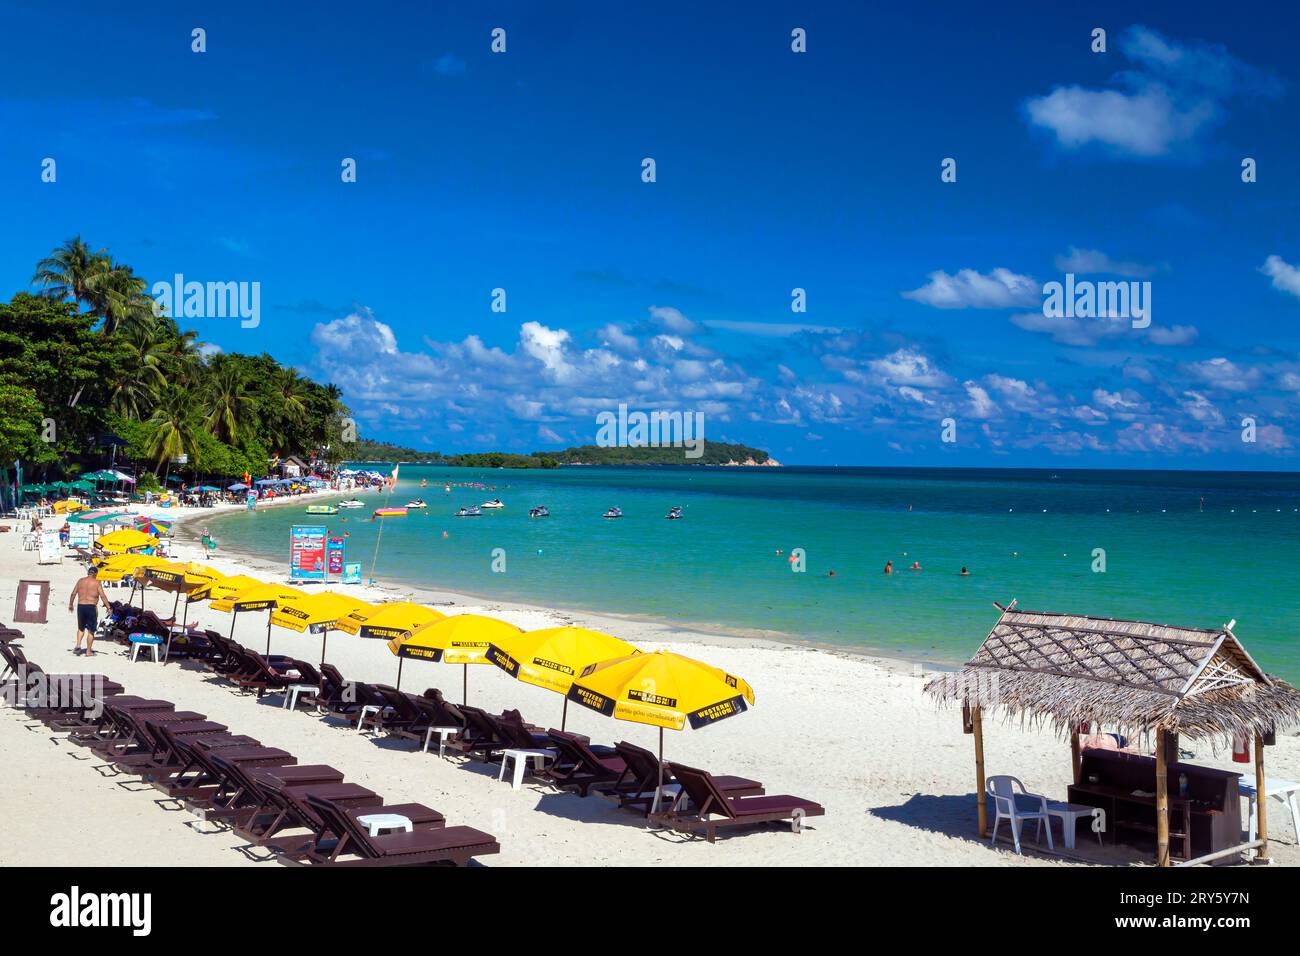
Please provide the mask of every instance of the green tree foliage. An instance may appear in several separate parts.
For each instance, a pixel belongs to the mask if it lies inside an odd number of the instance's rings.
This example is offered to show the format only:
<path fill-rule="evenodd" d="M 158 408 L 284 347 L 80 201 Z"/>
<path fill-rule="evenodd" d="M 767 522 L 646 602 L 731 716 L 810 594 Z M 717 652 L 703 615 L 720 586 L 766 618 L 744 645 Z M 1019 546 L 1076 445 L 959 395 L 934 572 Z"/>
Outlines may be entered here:
<path fill-rule="evenodd" d="M 349 413 L 336 386 L 318 384 L 266 355 L 206 354 L 194 331 L 181 330 L 171 317 L 155 313 L 146 280 L 102 250 L 94 250 L 78 236 L 61 245 L 38 263 L 32 281 L 39 294 L 20 293 L 0 306 L 0 460 L 22 459 L 27 465 L 55 465 L 52 471 L 70 475 L 87 463 L 102 464 L 102 435 L 115 434 L 127 443 L 118 453 L 118 462 L 197 476 L 228 477 L 263 474 L 272 455 L 318 455 L 335 461 L 342 453 L 342 419 Z M 46 442 L 45 420 L 53 420 L 55 441 Z"/>

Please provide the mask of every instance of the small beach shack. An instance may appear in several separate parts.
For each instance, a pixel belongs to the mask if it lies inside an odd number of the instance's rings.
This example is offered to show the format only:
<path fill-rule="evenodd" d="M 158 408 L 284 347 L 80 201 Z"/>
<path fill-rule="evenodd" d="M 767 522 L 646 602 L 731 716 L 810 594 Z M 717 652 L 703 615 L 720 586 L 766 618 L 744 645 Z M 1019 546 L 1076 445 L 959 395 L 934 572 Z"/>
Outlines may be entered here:
<path fill-rule="evenodd" d="M 1070 799 L 1109 807 L 1109 826 L 1147 829 L 1155 835 L 1157 865 L 1170 866 L 1171 802 L 1174 808 L 1184 865 L 1237 859 L 1244 850 L 1257 849 L 1256 863 L 1268 861 L 1264 751 L 1276 734 L 1300 724 L 1300 691 L 1263 671 L 1231 630 L 1235 621 L 1213 630 L 1077 615 L 1019 610 L 1013 600 L 1000 617 L 972 658 L 958 671 L 937 675 L 926 683 L 925 692 L 944 704 L 961 705 L 965 732 L 974 736 L 979 834 L 988 835 L 982 716 L 996 712 L 1033 726 L 1048 725 L 1070 741 L 1073 772 Z M 1259 839 L 1242 842 L 1237 775 L 1178 763 L 1180 737 L 1253 745 Z M 1132 738 L 1154 738 L 1155 757 L 1080 750 L 1080 731 L 1092 725 L 1114 729 Z M 1214 839 L 1212 851 L 1191 856 L 1194 831 L 1203 849 L 1215 827 L 1233 831 L 1229 848 Z M 1150 796 L 1143 781 L 1152 776 Z"/>

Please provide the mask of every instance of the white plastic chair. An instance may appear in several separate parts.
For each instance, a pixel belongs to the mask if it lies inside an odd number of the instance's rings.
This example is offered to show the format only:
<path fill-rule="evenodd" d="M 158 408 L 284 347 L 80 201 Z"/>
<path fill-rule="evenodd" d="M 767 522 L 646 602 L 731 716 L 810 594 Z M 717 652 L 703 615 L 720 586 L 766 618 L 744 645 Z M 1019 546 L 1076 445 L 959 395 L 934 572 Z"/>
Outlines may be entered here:
<path fill-rule="evenodd" d="M 1035 840 L 1041 840 L 1045 823 L 1048 848 L 1054 850 L 1047 800 L 1043 795 L 1029 793 L 1017 777 L 1000 775 L 987 778 L 986 789 L 994 801 L 996 816 L 990 842 L 995 843 L 1001 820 L 1006 819 L 1010 821 L 1016 853 L 1021 854 L 1020 831 L 1022 820 L 1038 820 L 1038 828 Z M 1018 798 L 1022 797 L 1031 805 L 1038 801 L 1038 809 L 1025 809 Z"/>

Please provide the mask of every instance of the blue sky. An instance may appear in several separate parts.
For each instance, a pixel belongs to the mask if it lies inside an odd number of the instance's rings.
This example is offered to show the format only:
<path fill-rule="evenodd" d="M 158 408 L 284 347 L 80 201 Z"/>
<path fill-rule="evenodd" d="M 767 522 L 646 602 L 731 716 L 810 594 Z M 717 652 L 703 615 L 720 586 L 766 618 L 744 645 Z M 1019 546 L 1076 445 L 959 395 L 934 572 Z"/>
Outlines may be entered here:
<path fill-rule="evenodd" d="M 923 15 L 846 3 L 655 4 L 652 12 L 583 3 L 314 4 L 308 13 L 273 4 L 62 6 L 56 19 L 43 7 L 0 3 L 0 207 L 0 292 L 26 289 L 36 259 L 74 233 L 110 250 L 148 278 L 261 282 L 262 322 L 250 330 L 227 318 L 186 320 L 213 348 L 270 354 L 341 386 L 365 434 L 423 448 L 533 450 L 594 441 L 597 413 L 618 405 L 704 411 L 707 437 L 756 444 L 793 463 L 1294 468 L 1300 441 L 1300 147 L 1292 7 L 1245 17 L 1200 5 L 1092 4 L 1078 10 L 1032 5 L 937 4 Z M 1071 272 L 1081 279 L 1151 282 L 1151 327 L 1115 319 L 1046 319 L 1040 287 Z M 42 158 L 57 159 L 57 183 L 40 182 Z M 957 159 L 957 182 L 940 182 L 943 158 Z M 1242 183 L 1242 158 L 1257 160 L 1258 182 Z M 490 52 L 492 28 L 506 29 L 506 53 Z M 341 182 L 342 158 L 357 160 L 357 182 Z M 793 28 L 807 30 L 807 53 L 791 52 Z M 1093 27 L 1107 30 L 1107 52 L 1091 52 Z M 192 28 L 206 29 L 207 52 L 191 52 Z M 806 289 L 807 312 L 790 311 L 792 289 Z M 492 289 L 506 289 L 507 312 L 491 311 Z M 641 182 L 643 158 L 655 159 L 657 182 Z M 1256 420 L 1255 442 L 1241 441 L 1245 416 Z M 954 420 L 956 442 L 941 441 L 943 419 Z"/>

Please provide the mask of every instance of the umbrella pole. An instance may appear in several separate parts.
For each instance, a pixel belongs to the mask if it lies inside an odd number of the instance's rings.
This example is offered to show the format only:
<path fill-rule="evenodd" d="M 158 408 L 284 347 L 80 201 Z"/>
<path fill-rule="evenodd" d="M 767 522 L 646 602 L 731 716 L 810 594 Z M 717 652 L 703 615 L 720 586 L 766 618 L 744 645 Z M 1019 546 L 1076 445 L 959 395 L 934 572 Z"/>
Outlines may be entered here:
<path fill-rule="evenodd" d="M 404 660 L 399 654 L 399 664 L 395 689 L 400 691 L 400 685 Z"/>
<path fill-rule="evenodd" d="M 174 605 L 172 614 L 171 619 L 174 622 L 175 615 L 178 609 L 179 605 L 179 597 L 180 593 L 178 590 L 174 599 Z"/>
<path fill-rule="evenodd" d="M 463 704 L 467 704 L 467 688 L 468 662 L 463 665 Z"/>
<path fill-rule="evenodd" d="M 265 654 L 269 659 L 270 653 L 271 629 L 271 617 L 273 613 L 273 609 L 268 609 L 268 617 L 266 637 L 266 650 Z"/>
<path fill-rule="evenodd" d="M 651 809 L 651 813 L 657 813 L 660 806 L 661 795 L 663 787 L 663 727 L 659 727 L 658 775 L 657 785 L 655 794 Z"/>
<path fill-rule="evenodd" d="M 563 732 L 566 728 L 567 716 L 567 705 L 568 699 L 566 694 L 563 705 L 561 728 Z"/>
<path fill-rule="evenodd" d="M 237 622 L 238 608 L 236 607 L 232 607 L 232 621 L 229 633 L 229 640 L 233 641 L 233 635 L 235 626 Z"/>
<path fill-rule="evenodd" d="M 322 644 L 321 665 L 323 666 L 325 662 L 327 642 L 328 638 L 329 628 L 325 627 L 322 633 L 323 635 Z"/>

